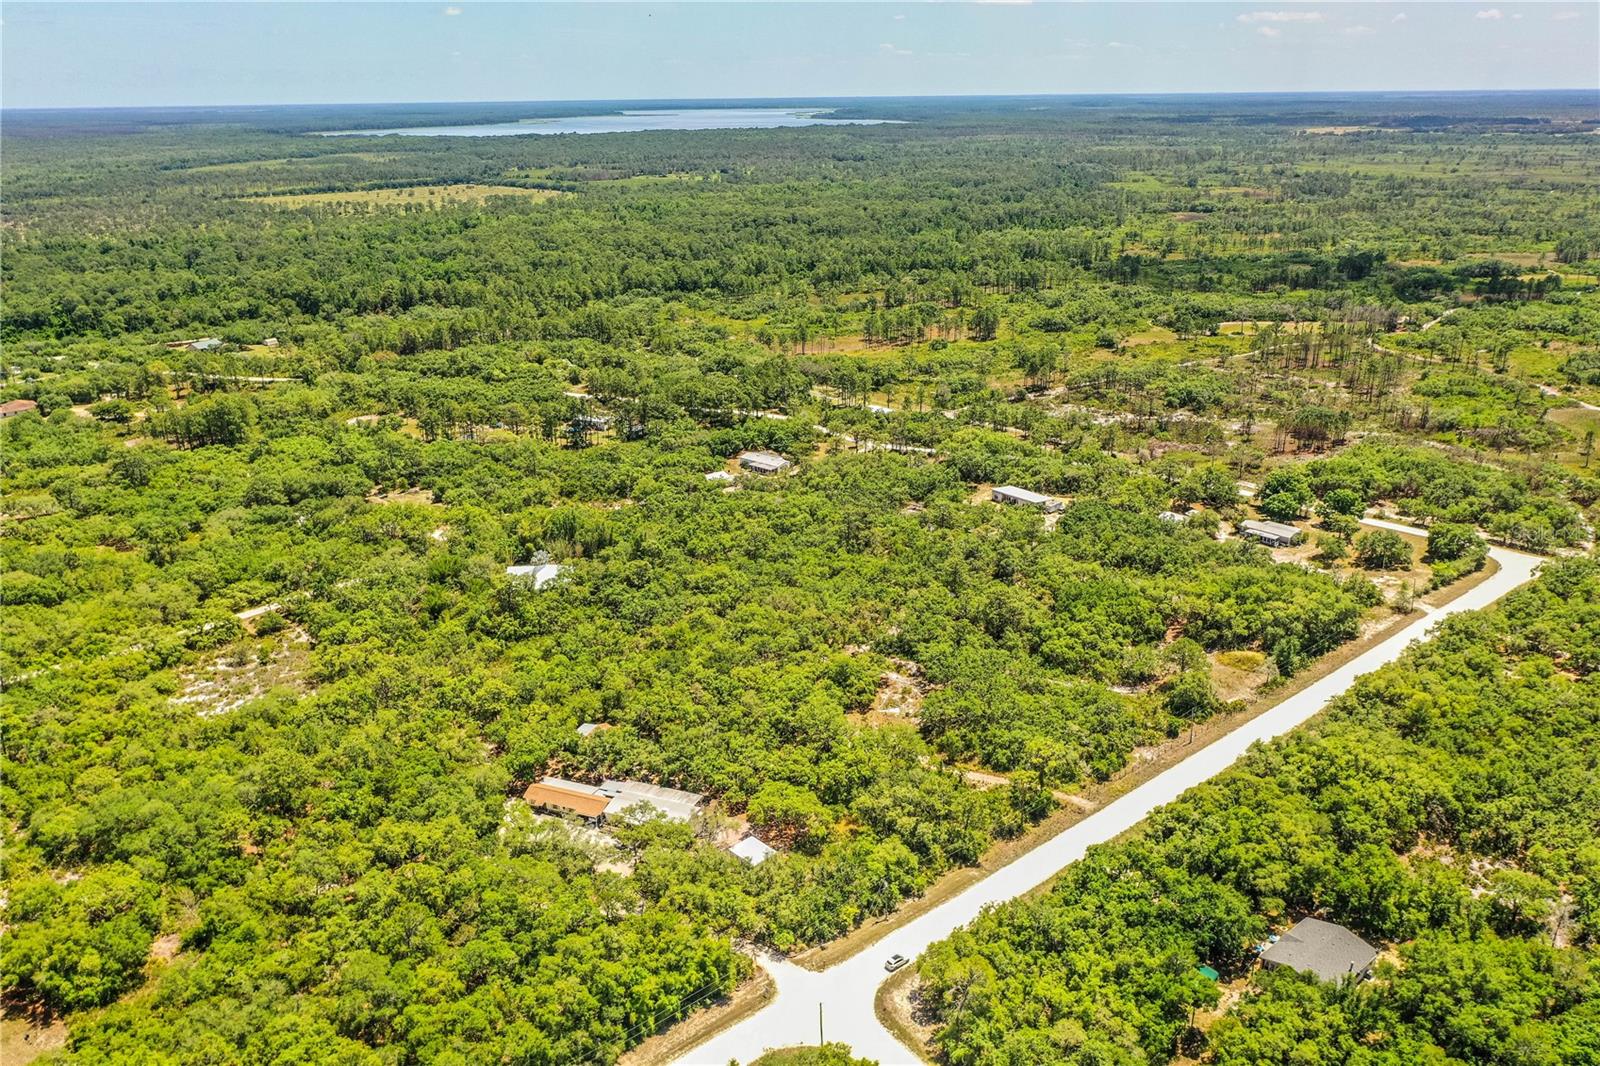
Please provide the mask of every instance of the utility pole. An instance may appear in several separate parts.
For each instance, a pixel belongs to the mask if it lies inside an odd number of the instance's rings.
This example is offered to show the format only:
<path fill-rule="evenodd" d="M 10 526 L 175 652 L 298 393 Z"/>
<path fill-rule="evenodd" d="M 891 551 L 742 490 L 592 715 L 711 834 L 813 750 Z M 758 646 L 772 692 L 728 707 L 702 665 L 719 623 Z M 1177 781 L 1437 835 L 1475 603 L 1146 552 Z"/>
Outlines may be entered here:
<path fill-rule="evenodd" d="M 818 1009 L 819 1041 L 819 1047 L 822 1047 L 825 1043 L 823 1031 L 823 1004 L 819 1000 Z"/>

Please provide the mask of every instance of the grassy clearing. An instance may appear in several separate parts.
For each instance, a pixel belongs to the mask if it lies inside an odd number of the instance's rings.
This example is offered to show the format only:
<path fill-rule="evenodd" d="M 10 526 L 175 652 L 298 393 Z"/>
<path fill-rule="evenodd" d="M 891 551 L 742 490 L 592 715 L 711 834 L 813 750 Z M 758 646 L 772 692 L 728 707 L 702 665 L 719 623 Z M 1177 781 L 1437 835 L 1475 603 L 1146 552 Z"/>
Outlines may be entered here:
<path fill-rule="evenodd" d="M 353 207 L 395 208 L 413 206 L 433 208 L 460 203 L 481 204 L 495 197 L 508 196 L 540 201 L 563 195 L 553 190 L 493 185 L 459 184 L 439 186 L 418 186 L 303 194 L 269 195 L 250 197 L 250 201 L 291 208 L 325 205 Z"/>
<path fill-rule="evenodd" d="M 1558 451 L 1556 460 L 1575 470 L 1586 470 L 1594 468 L 1595 459 L 1591 456 L 1587 465 L 1581 452 L 1581 444 L 1587 432 L 1593 431 L 1600 438 L 1600 412 L 1588 408 L 1568 407 L 1549 409 L 1546 417 L 1567 431 L 1572 436 Z"/>
<path fill-rule="evenodd" d="M 261 160 L 246 160 L 200 165 L 182 168 L 187 173 L 223 173 L 270 168 L 274 169 L 290 166 L 313 166 L 329 163 L 344 163 L 352 161 L 375 162 L 387 162 L 400 158 L 396 155 L 373 152 L 344 152 L 319 155 L 280 158 Z"/>

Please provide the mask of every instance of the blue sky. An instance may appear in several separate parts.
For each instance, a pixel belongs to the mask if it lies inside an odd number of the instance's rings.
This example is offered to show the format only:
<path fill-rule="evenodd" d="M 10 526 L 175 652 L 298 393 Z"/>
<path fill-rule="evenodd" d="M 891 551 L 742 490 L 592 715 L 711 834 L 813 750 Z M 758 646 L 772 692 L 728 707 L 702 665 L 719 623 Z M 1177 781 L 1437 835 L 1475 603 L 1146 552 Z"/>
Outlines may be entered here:
<path fill-rule="evenodd" d="M 1034 93 L 1600 88 L 1600 3 L 1573 3 L 1151 3 L 493 4 L 489 3 L 319 4 L 42 4 L 6 0 L 0 32 L 0 100 L 6 107 L 903 95 Z"/>

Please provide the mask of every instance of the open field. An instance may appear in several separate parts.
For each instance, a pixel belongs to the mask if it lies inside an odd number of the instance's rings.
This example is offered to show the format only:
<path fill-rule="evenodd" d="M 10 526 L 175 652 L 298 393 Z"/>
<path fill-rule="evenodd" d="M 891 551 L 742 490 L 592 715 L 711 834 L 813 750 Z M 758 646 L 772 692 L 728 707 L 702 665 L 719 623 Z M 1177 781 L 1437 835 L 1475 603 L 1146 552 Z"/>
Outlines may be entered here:
<path fill-rule="evenodd" d="M 563 194 L 552 190 L 495 185 L 457 184 L 434 186 L 417 186 L 331 192 L 256 196 L 247 198 L 252 202 L 290 208 L 329 205 L 352 207 L 392 208 L 419 207 L 432 208 L 461 203 L 481 204 L 495 197 L 511 197 L 536 201 L 548 200 Z"/>

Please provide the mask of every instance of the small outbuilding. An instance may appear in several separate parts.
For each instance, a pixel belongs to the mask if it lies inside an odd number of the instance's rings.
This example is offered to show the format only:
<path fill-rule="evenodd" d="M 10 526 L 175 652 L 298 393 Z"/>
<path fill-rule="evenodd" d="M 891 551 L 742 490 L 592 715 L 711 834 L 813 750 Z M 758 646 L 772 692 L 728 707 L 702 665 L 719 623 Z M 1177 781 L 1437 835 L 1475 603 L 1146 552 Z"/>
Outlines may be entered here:
<path fill-rule="evenodd" d="M 993 488 L 991 492 L 992 502 L 1015 506 L 1027 506 L 1042 510 L 1046 513 L 1057 513 L 1064 510 L 1064 505 L 1061 501 L 1040 493 L 1020 487 L 1007 485 Z"/>
<path fill-rule="evenodd" d="M 794 465 L 782 456 L 770 451 L 745 451 L 740 453 L 737 458 L 740 465 L 746 469 L 759 473 L 777 473 Z"/>
<path fill-rule="evenodd" d="M 776 850 L 770 847 L 753 835 L 747 835 L 728 849 L 731 854 L 741 859 L 751 866 L 756 866 L 777 854 Z"/>
<path fill-rule="evenodd" d="M 736 476 L 731 472 L 726 470 L 717 470 L 706 474 L 705 479 L 709 481 L 731 482 L 736 480 Z"/>
<path fill-rule="evenodd" d="M 1187 521 L 1187 515 L 1168 510 L 1159 513 L 1158 517 L 1161 521 L 1173 524 L 1180 524 Z"/>
<path fill-rule="evenodd" d="M 220 338 L 214 337 L 204 337 L 189 342 L 188 346 L 191 350 L 200 351 L 209 351 L 221 348 L 225 342 Z"/>
<path fill-rule="evenodd" d="M 1253 538 L 1261 543 L 1274 548 L 1292 546 L 1302 535 L 1302 531 L 1295 526 L 1279 522 L 1260 520 L 1245 520 L 1239 524 L 1238 531 L 1241 536 Z"/>
<path fill-rule="evenodd" d="M 14 417 L 26 413 L 38 411 L 38 405 L 35 401 L 27 399 L 17 399 L 0 404 L 0 419 Z"/>
<path fill-rule="evenodd" d="M 586 722 L 579 725 L 576 730 L 579 736 L 584 737 L 588 737 L 613 728 L 613 726 L 607 723 L 600 723 Z"/>
<path fill-rule="evenodd" d="M 1377 956 L 1377 950 L 1358 936 L 1342 926 L 1314 918 L 1306 918 L 1297 923 L 1260 954 L 1263 965 L 1271 967 L 1284 967 L 1311 974 L 1323 981 L 1332 982 L 1351 976 L 1359 980 L 1368 976 Z"/>

